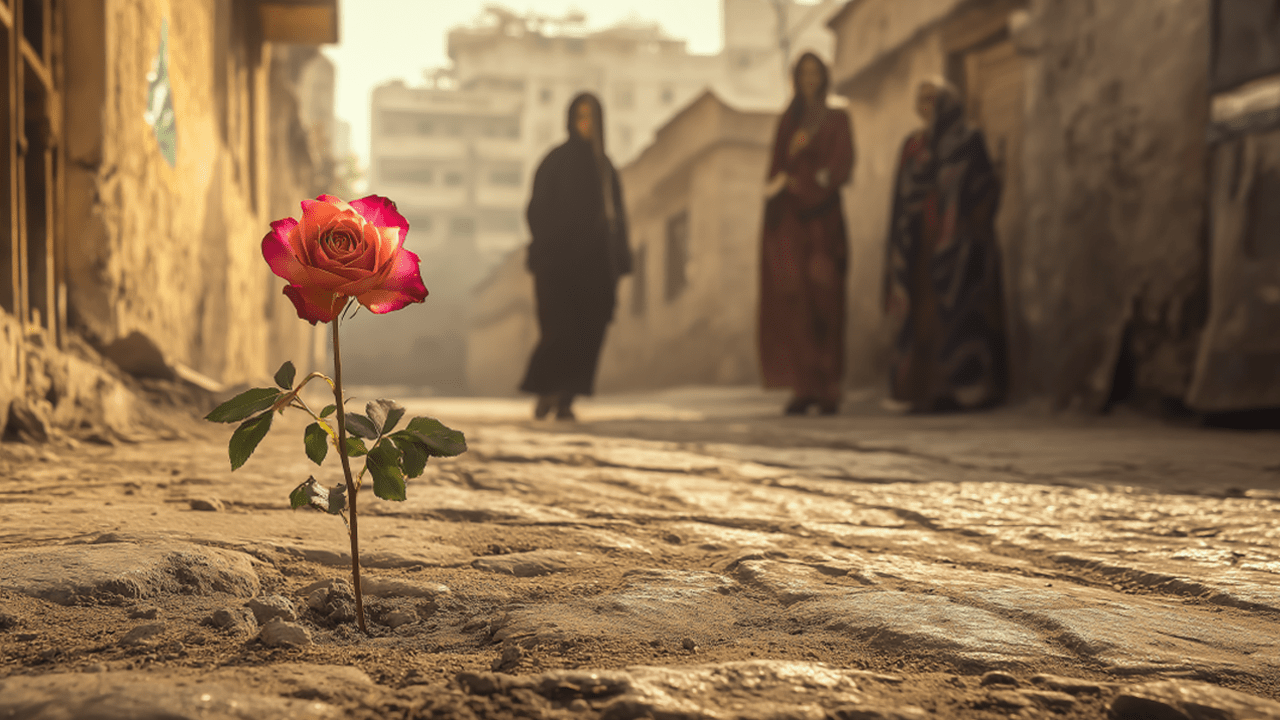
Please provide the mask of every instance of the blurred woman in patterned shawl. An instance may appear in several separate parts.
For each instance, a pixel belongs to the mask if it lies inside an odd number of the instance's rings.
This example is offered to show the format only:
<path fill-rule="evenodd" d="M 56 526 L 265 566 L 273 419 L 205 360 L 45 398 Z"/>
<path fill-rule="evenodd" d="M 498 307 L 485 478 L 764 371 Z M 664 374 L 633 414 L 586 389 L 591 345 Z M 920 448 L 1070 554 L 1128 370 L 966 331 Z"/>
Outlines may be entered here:
<path fill-rule="evenodd" d="M 850 119 L 845 111 L 827 106 L 829 75 L 826 67 L 814 53 L 804 53 L 793 70 L 794 98 L 779 120 L 768 177 L 762 237 L 761 276 L 758 339 L 764 387 L 792 389 L 793 395 L 784 412 L 801 416 L 815 406 L 821 414 L 835 414 L 841 401 L 844 364 L 845 301 L 848 245 L 839 189 L 849 180 L 854 158 Z"/>
<path fill-rule="evenodd" d="M 901 152 L 891 215 L 883 293 L 884 308 L 896 327 L 890 361 L 890 397 L 918 413 L 989 407 L 1004 400 L 1007 382 L 999 251 L 993 224 L 1001 189 L 981 132 L 967 123 L 959 93 L 944 80 L 922 82 L 917 93 L 917 110 L 926 127 L 907 136 Z"/>

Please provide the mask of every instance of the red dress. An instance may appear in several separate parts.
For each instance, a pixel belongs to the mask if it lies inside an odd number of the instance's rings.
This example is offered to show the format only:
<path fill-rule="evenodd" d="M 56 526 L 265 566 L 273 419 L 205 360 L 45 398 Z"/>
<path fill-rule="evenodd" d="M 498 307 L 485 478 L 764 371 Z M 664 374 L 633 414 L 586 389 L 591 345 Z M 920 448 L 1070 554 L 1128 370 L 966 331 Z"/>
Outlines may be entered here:
<path fill-rule="evenodd" d="M 792 388 L 794 396 L 833 404 L 841 397 L 844 357 L 845 308 L 848 243 L 839 190 L 849 179 L 853 162 L 852 134 L 849 116 L 841 109 L 828 109 L 811 133 L 800 127 L 800 120 L 787 113 L 780 119 L 769 172 L 770 181 L 781 171 L 792 179 L 787 187 L 767 202 L 762 236 L 761 285 L 758 337 L 764 386 L 770 388 Z"/>

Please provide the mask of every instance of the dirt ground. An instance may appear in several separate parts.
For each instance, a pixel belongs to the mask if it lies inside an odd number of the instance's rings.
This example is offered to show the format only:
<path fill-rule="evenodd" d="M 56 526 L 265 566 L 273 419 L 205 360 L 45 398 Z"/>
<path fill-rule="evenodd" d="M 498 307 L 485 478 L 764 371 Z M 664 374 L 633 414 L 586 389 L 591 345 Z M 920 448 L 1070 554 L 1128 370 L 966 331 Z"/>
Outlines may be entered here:
<path fill-rule="evenodd" d="M 288 509 L 286 493 L 309 472 L 331 485 L 336 463 L 317 469 L 302 457 L 300 421 L 276 429 L 243 471 L 227 472 L 224 429 L 175 415 L 168 439 L 128 443 L 63 439 L 49 445 L 0 445 L 0 494 L 7 509 L 0 525 L 0 558 L 38 557 L 57 576 L 63 554 L 111 548 L 204 548 L 248 557 L 250 590 L 219 591 L 200 574 L 222 572 L 216 562 L 196 556 L 106 582 L 85 581 L 57 601 L 0 579 L 0 683 L 10 683 L 9 717 L 48 717 L 67 688 L 96 682 L 120 696 L 145 696 L 152 687 L 226 687 L 243 710 L 200 714 L 178 703 L 109 717 L 246 717 L 249 711 L 283 717 L 432 718 L 830 717 L 834 718 L 1189 717 L 1186 702 L 1159 697 L 1225 688 L 1248 695 L 1213 695 L 1220 717 L 1266 716 L 1280 692 L 1274 643 L 1257 652 L 1258 667 L 1238 672 L 1238 661 L 1124 662 L 1092 655 L 1075 636 L 1031 618 L 1031 641 L 965 625 L 955 643 L 884 625 L 852 632 L 815 602 L 884 587 L 908 614 L 950 593 L 881 572 L 879 581 L 840 564 L 845 551 L 902 558 L 990 577 L 997 589 L 1005 572 L 1030 588 L 1064 583 L 1134 601 L 1156 594 L 1149 585 L 1081 570 L 1070 575 L 1033 568 L 1013 547 L 996 555 L 938 558 L 921 538 L 937 529 L 896 515 L 884 521 L 850 519 L 848 533 L 751 511 L 785 482 L 771 475 L 758 485 L 724 486 L 765 466 L 698 465 L 663 437 L 686 422 L 685 436 L 751 445 L 741 424 L 714 432 L 697 420 L 627 418 L 568 426 L 473 415 L 455 424 L 469 433 L 471 453 L 432 464 L 402 505 L 361 494 L 364 572 L 394 589 L 366 598 L 370 637 L 361 635 L 340 608 L 351 586 L 345 535 L 338 518 Z M 269 596 L 282 596 L 310 640 L 299 646 L 273 646 L 245 604 Z M 1183 595 L 1176 607 L 1273 636 L 1280 613 Z M 714 483 L 739 504 L 709 514 L 712 491 L 666 484 L 672 475 Z M 577 484 L 598 496 L 588 507 L 570 493 Z M 1056 650 L 1006 650 L 1042 641 Z M 795 482 L 831 483 L 796 470 Z M 941 610 L 940 624 L 969 619 Z"/>

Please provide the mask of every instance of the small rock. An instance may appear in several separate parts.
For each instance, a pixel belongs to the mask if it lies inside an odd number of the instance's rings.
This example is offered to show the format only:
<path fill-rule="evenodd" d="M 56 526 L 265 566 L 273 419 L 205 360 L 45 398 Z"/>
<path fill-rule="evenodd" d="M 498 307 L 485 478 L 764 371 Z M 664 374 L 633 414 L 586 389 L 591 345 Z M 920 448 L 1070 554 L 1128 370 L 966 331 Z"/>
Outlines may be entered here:
<path fill-rule="evenodd" d="M 492 670 L 496 672 L 510 670 L 517 666 L 524 657 L 524 652 L 517 644 L 509 644 L 504 647 L 501 657 L 495 660 L 492 664 Z"/>
<path fill-rule="evenodd" d="M 17 616 L 8 613 L 0 612 L 0 631 L 5 631 L 13 628 L 20 624 Z"/>
<path fill-rule="evenodd" d="M 689 652 L 698 652 L 699 647 L 693 639 L 686 637 L 681 640 L 681 642 L 683 649 Z"/>
<path fill-rule="evenodd" d="M 136 607 L 129 611 L 128 616 L 131 619 L 156 619 L 159 613 L 158 608 L 151 606 Z"/>
<path fill-rule="evenodd" d="M 1007 673 L 999 671 L 991 671 L 981 675 L 980 685 L 984 686 L 997 685 L 1007 685 L 1016 686 L 1019 684 L 1017 679 L 1013 676 Z"/>
<path fill-rule="evenodd" d="M 306 628 L 298 624 L 275 617 L 263 626 L 259 634 L 259 639 L 265 644 L 271 647 L 303 647 L 309 645 L 312 641 L 309 633 Z"/>
<path fill-rule="evenodd" d="M 1019 690 L 1018 693 L 1040 705 L 1056 710 L 1066 710 L 1074 707 L 1077 703 L 1076 699 L 1072 696 L 1063 692 L 1038 690 Z"/>
<path fill-rule="evenodd" d="M 241 608 L 220 609 L 214 612 L 207 622 L 219 629 L 230 631 L 236 634 L 251 634 L 259 627 L 253 614 L 248 608 L 240 607 Z"/>
<path fill-rule="evenodd" d="M 1101 694 L 1103 688 L 1102 684 L 1091 681 L 1046 674 L 1038 674 L 1031 678 L 1032 682 L 1042 685 L 1050 689 L 1075 695 L 1084 694 Z"/>
<path fill-rule="evenodd" d="M 28 642 L 33 641 L 39 638 L 39 635 L 36 633 L 20 633 L 15 636 L 15 640 L 22 642 Z"/>
<path fill-rule="evenodd" d="M 324 610 L 328 600 L 328 588 L 318 588 L 309 594 L 307 600 L 308 607 L 315 611 L 320 612 Z"/>
<path fill-rule="evenodd" d="M 107 672 L 109 668 L 105 663 L 98 663 L 90 664 L 83 669 L 83 672 L 88 673 L 100 673 Z"/>
<path fill-rule="evenodd" d="M 150 623 L 136 627 L 131 630 L 119 641 L 119 645 L 126 647 L 144 645 L 151 645 L 155 644 L 160 640 L 160 636 L 166 628 L 165 623 Z"/>
<path fill-rule="evenodd" d="M 568 705 L 568 709 L 573 712 L 586 712 L 592 709 L 590 705 L 586 700 L 580 698 L 576 698 Z"/>
<path fill-rule="evenodd" d="M 412 613 L 407 612 L 400 610 L 395 610 L 386 614 L 383 619 L 383 623 L 389 627 L 394 629 L 412 622 L 416 620 L 416 616 Z"/>
<path fill-rule="evenodd" d="M 995 690 L 988 693 L 989 697 L 993 704 L 1001 707 L 1012 708 L 1023 708 L 1031 705 L 1032 701 L 1021 693 L 1017 691 L 1005 690 Z"/>
<path fill-rule="evenodd" d="M 421 598 L 433 599 L 441 595 L 446 595 L 450 593 L 449 587 L 439 583 L 417 582 L 395 578 L 368 577 L 361 580 L 362 587 L 366 595 Z"/>
<path fill-rule="evenodd" d="M 267 595 L 254 598 L 249 601 L 247 606 L 252 612 L 259 625 L 264 625 L 271 620 L 277 618 L 292 622 L 297 620 L 297 614 L 293 602 L 280 595 Z"/>
<path fill-rule="evenodd" d="M 1238 720 L 1280 717 L 1280 703 L 1233 690 L 1199 682 L 1183 681 L 1158 681 L 1127 687 L 1111 702 L 1108 716 L 1116 720 L 1183 720 L 1187 718 L 1225 720 Z"/>
<path fill-rule="evenodd" d="M 193 498 L 189 500 L 189 505 L 192 510 L 196 511 L 219 512 L 225 510 L 225 505 L 221 500 L 214 498 Z"/>

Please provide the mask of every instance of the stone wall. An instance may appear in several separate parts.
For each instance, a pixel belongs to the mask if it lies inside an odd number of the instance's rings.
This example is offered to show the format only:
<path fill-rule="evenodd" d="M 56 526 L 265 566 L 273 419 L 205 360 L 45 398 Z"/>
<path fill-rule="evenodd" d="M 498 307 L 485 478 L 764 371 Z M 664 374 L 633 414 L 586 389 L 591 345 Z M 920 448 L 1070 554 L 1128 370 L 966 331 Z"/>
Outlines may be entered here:
<path fill-rule="evenodd" d="M 294 185 L 291 173 L 280 172 L 279 164 L 299 161 L 267 152 L 279 142 L 271 106 L 270 48 L 257 42 L 249 3 L 208 0 L 102 0 L 82 2 L 67 17 L 67 106 L 80 109 L 69 114 L 66 243 L 69 313 L 73 324 L 103 346 L 136 330 L 151 338 L 169 358 L 228 384 L 265 378 L 281 360 L 291 357 L 300 368 L 310 365 L 312 328 L 295 316 L 262 259 L 259 245 L 270 221 L 271 195 L 266 188 Z M 161 155 L 151 128 L 144 120 L 148 72 L 158 49 L 162 19 L 168 19 L 169 65 L 177 132 L 176 164 L 171 167 Z M 297 187 L 298 199 L 312 189 Z"/>
<path fill-rule="evenodd" d="M 1101 407 L 1108 397 L 1127 328 L 1135 389 L 1179 399 L 1187 390 L 1206 299 L 1207 254 L 1204 235 L 1208 109 L 1209 0 L 1168 0 L 1159 3 L 1067 2 L 1037 0 L 1030 5 L 1030 21 L 1015 38 L 1029 55 L 1023 164 L 1026 234 L 1022 265 L 1006 275 L 1019 285 L 1020 313 L 1032 340 L 1028 360 L 1033 392 L 1059 406 Z"/>

